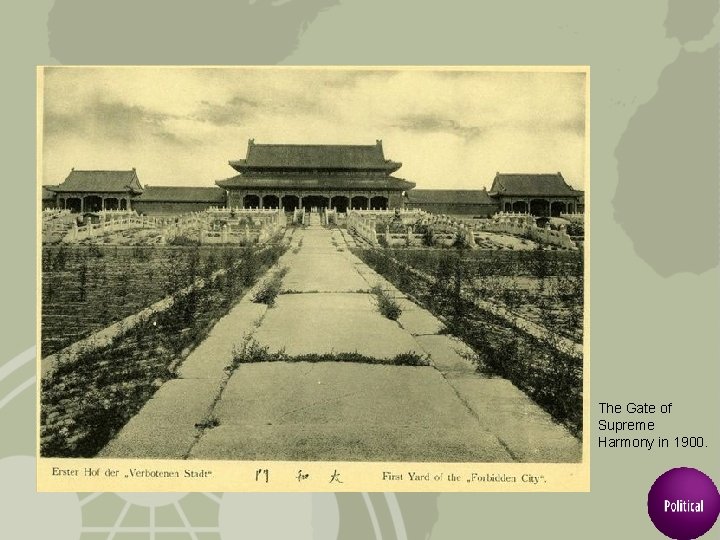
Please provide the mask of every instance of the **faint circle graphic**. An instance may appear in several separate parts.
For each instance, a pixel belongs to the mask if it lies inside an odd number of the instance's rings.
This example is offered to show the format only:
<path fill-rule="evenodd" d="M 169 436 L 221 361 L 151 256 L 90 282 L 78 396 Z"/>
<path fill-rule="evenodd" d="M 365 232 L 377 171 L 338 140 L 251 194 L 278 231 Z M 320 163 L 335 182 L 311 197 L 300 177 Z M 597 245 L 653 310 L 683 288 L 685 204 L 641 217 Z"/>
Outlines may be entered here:
<path fill-rule="evenodd" d="M 185 497 L 188 493 L 172 493 L 168 492 L 162 493 L 144 493 L 118 492 L 117 495 L 126 501 L 133 504 L 146 507 L 163 506 L 176 503 Z"/>
<path fill-rule="evenodd" d="M 339 508 L 335 495 L 330 493 L 228 493 L 223 496 L 220 508 L 219 527 L 222 538 L 229 540 L 239 537 L 261 540 L 274 540 L 280 538 L 291 538 L 295 540 L 334 540 L 338 537 L 340 523 Z"/>
<path fill-rule="evenodd" d="M 35 484 L 36 474 L 36 462 L 34 458 L 25 456 L 13 456 L 0 460 L 0 476 L 3 480 L 0 486 L 0 521 L 4 533 L 10 532 L 14 540 L 36 539 L 77 540 L 81 532 L 81 509 L 75 493 L 37 493 Z"/>
<path fill-rule="evenodd" d="M 135 534 L 143 534 L 143 538 L 155 537 L 160 538 L 201 538 L 205 540 L 219 540 L 218 517 L 221 494 L 209 493 L 97 493 L 78 493 L 83 514 L 83 533 L 93 538 L 113 538 Z"/>

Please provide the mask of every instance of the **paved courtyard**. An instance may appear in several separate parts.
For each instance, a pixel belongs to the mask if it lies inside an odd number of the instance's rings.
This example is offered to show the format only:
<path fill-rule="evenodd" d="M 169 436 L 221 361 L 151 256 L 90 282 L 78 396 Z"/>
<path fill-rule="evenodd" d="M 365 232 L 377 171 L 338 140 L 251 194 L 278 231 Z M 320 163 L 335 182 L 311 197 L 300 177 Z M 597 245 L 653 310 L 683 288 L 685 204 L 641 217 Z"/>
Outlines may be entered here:
<path fill-rule="evenodd" d="M 274 307 L 253 303 L 251 291 L 215 326 L 205 341 L 190 354 L 179 370 L 179 379 L 169 380 L 112 441 L 101 451 L 100 456 L 222 459 L 379 461 L 574 462 L 581 460 L 581 443 L 507 380 L 481 377 L 467 358 L 467 346 L 442 332 L 442 323 L 395 288 L 349 252 L 345 234 L 341 231 L 312 227 L 295 231 L 290 249 L 278 264 L 289 268 Z M 249 335 L 262 346 L 294 356 L 311 353 L 355 352 L 377 359 L 390 359 L 401 353 L 413 353 L 430 358 L 430 365 L 420 367 L 332 362 L 270 362 L 243 364 L 231 371 L 232 351 Z M 378 311 L 370 288 L 378 284 L 395 297 L 404 311 L 397 322 L 386 319 Z"/>

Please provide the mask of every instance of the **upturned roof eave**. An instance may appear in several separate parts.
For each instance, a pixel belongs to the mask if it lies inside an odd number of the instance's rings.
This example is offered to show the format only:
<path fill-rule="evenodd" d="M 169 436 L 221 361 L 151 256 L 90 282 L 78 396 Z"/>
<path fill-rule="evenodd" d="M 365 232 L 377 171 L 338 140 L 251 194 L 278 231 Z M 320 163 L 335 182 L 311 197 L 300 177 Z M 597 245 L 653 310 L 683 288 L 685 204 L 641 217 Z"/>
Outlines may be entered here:
<path fill-rule="evenodd" d="M 258 180 L 266 180 L 261 184 L 272 184 L 267 181 L 272 179 L 264 177 L 244 177 L 239 175 L 226 179 L 216 180 L 215 184 L 220 187 L 225 189 L 232 188 L 258 188 Z M 379 187 L 374 189 L 389 189 L 400 191 L 405 191 L 414 188 L 416 184 L 408 180 L 390 177 L 377 177 L 382 184 L 386 182 L 392 185 Z M 336 187 L 318 186 L 302 186 L 302 180 L 313 180 L 313 178 L 294 178 L 300 181 L 296 187 L 299 189 L 341 189 L 352 190 L 373 189 L 371 186 L 363 186 L 353 185 L 353 181 L 348 181 Z M 267 189 L 275 189 L 270 185 L 264 185 L 260 188 Z M 296 186 L 281 186 L 280 189 L 292 189 Z M 339 182 L 346 179 L 338 178 Z"/>
<path fill-rule="evenodd" d="M 581 192 L 580 194 L 574 191 L 544 193 L 532 192 L 504 191 L 500 192 L 488 192 L 488 195 L 492 197 L 496 196 L 511 197 L 545 198 L 550 197 L 574 197 L 581 196 Z"/>
<path fill-rule="evenodd" d="M 57 193 L 125 193 L 140 194 L 144 191 L 136 189 L 126 185 L 123 189 L 92 189 L 83 187 L 77 188 L 67 188 L 60 185 L 52 188 L 45 188 L 49 191 Z"/>
<path fill-rule="evenodd" d="M 245 160 L 237 160 L 235 161 L 229 161 L 230 166 L 238 172 L 243 173 L 259 172 L 277 170 L 294 170 L 303 172 L 306 171 L 351 171 L 355 172 L 360 171 L 379 171 L 391 173 L 395 172 L 401 168 L 402 163 L 396 162 L 390 162 L 382 165 L 374 166 L 348 166 L 344 165 L 330 166 L 319 166 L 310 164 L 305 166 L 289 165 L 278 164 L 268 165 L 247 164 Z"/>

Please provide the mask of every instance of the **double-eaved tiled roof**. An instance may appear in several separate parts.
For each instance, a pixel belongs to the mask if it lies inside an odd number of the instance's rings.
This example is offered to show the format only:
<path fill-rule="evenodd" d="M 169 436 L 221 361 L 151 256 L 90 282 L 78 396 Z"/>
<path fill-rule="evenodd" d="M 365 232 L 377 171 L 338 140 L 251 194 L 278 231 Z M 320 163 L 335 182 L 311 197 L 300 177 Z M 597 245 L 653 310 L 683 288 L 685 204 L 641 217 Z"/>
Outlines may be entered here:
<path fill-rule="evenodd" d="M 583 193 L 574 189 L 568 185 L 560 172 L 552 174 L 523 174 L 512 173 L 510 174 L 498 172 L 495 177 L 491 188 L 489 192 L 491 196 L 579 196 Z"/>
<path fill-rule="evenodd" d="M 55 192 L 106 192 L 141 193 L 143 189 L 140 183 L 135 170 L 75 170 L 73 169 L 63 183 L 52 187 L 48 186 L 48 189 Z"/>
<path fill-rule="evenodd" d="M 172 186 L 145 186 L 144 192 L 133 200 L 143 202 L 185 202 L 212 203 L 225 204 L 225 190 L 217 187 L 194 187 Z"/>
<path fill-rule="evenodd" d="M 377 140 L 375 145 L 318 145 L 296 144 L 256 144 L 252 138 L 249 143 L 246 158 L 230 161 L 229 164 L 239 172 L 256 169 L 287 169 L 378 170 L 392 172 L 400 168 L 401 163 L 385 159 L 381 140 Z"/>

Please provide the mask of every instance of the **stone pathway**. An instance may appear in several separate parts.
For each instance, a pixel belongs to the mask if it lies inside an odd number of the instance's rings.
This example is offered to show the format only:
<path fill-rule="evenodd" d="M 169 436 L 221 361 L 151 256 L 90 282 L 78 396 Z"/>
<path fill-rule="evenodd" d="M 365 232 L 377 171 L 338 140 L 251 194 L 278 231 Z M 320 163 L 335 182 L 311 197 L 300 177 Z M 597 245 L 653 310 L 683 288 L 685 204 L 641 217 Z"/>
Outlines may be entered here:
<path fill-rule="evenodd" d="M 581 460 L 581 444 L 507 380 L 481 377 L 469 359 L 473 352 L 463 343 L 442 333 L 443 325 L 436 317 L 411 301 L 351 253 L 343 231 L 312 227 L 299 230 L 290 238 L 291 248 L 277 265 L 289 268 L 273 308 L 251 302 L 250 292 L 214 328 L 206 340 L 191 353 L 180 368 L 178 379 L 168 381 L 102 452 L 100 456 L 222 459 L 486 462 L 573 462 Z M 405 352 L 429 356 L 432 366 L 423 367 L 325 362 L 271 362 L 243 364 L 229 374 L 233 350 L 249 332 L 260 345 L 294 356 L 311 353 L 355 352 L 378 359 L 388 359 Z M 370 288 L 378 284 L 398 301 L 404 311 L 396 323 L 379 314 Z"/>

